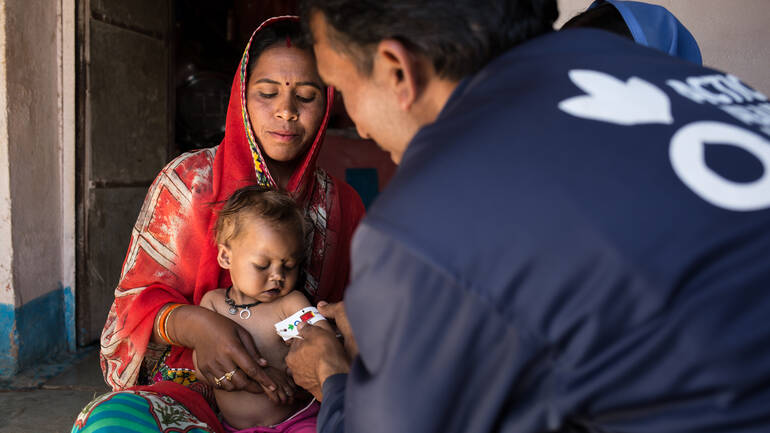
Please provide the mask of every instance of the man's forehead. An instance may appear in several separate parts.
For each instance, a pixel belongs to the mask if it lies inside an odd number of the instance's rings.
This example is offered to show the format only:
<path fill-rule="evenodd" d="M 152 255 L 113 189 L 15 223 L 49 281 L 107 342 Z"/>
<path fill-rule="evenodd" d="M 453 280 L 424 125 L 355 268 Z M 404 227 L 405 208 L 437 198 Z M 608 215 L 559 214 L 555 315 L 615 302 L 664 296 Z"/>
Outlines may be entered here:
<path fill-rule="evenodd" d="M 339 62 L 347 60 L 343 53 L 338 52 L 337 47 L 329 37 L 329 26 L 325 18 L 321 12 L 314 12 L 311 17 L 309 22 L 311 31 L 313 35 L 313 48 L 315 52 L 319 72 L 323 78 L 327 78 L 325 73 L 331 72 L 325 67 L 333 64 L 339 67 Z"/>
<path fill-rule="evenodd" d="M 318 43 L 326 42 L 327 35 L 326 34 L 326 20 L 322 12 L 318 11 L 312 11 L 308 23 L 310 29 L 310 33 L 311 41 L 314 45 Z"/>
<path fill-rule="evenodd" d="M 346 51 L 341 44 L 341 36 L 338 32 L 329 22 L 324 14 L 319 11 L 313 11 L 310 17 L 309 24 L 311 32 L 313 45 L 340 55 L 344 55 Z"/>

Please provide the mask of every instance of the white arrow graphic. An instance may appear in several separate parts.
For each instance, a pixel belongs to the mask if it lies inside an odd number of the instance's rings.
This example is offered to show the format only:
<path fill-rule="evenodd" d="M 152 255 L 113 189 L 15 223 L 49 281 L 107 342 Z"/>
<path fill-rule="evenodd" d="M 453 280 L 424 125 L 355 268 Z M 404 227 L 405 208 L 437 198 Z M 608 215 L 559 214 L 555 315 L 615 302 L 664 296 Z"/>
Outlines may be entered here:
<path fill-rule="evenodd" d="M 626 83 L 604 72 L 588 70 L 571 70 L 568 75 L 574 84 L 587 94 L 566 99 L 559 104 L 559 108 L 563 111 L 576 117 L 612 123 L 627 126 L 633 125 L 658 123 L 663 124 L 672 124 L 674 120 L 671 111 L 670 99 L 661 89 L 646 81 L 636 77 L 631 77 Z"/>

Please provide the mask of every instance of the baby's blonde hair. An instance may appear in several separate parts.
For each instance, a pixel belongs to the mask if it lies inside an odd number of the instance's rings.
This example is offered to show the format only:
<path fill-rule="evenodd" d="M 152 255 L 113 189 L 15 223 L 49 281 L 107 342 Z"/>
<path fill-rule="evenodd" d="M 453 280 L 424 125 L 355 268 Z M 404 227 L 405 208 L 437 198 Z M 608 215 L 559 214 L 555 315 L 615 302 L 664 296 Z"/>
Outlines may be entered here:
<path fill-rule="evenodd" d="M 217 244 L 228 245 L 230 241 L 238 237 L 242 230 L 245 219 L 249 217 L 255 217 L 269 223 L 288 228 L 298 236 L 301 243 L 304 244 L 306 230 L 305 217 L 293 199 L 286 194 L 255 185 L 241 188 L 233 193 L 227 200 L 219 212 L 215 228 L 215 239 Z"/>

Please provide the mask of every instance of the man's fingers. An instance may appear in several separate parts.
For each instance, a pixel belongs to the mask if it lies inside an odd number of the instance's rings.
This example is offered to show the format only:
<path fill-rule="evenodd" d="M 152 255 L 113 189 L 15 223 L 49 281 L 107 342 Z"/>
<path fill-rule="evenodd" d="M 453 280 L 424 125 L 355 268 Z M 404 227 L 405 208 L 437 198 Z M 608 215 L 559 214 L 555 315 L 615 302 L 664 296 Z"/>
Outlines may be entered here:
<path fill-rule="evenodd" d="M 300 339 L 295 338 L 291 339 L 294 341 L 292 345 L 296 344 L 296 342 L 300 342 L 307 337 L 311 337 L 318 332 L 326 332 L 324 329 L 314 325 L 303 322 L 300 322 L 297 327 L 298 332 Z"/>
<path fill-rule="evenodd" d="M 331 304 L 325 304 L 319 303 L 319 312 L 325 317 L 335 322 L 337 327 L 344 337 L 349 337 L 351 333 L 350 328 L 344 304 L 344 300 L 340 302 Z"/>
<path fill-rule="evenodd" d="M 326 317 L 333 319 L 339 332 L 342 336 L 349 360 L 352 360 L 358 353 L 358 347 L 345 311 L 344 301 L 336 303 L 330 304 L 319 302 L 318 307 L 320 313 Z"/>
<path fill-rule="evenodd" d="M 344 314 L 344 306 L 343 302 L 331 303 L 326 303 L 324 300 L 318 303 L 317 307 L 319 311 L 322 315 L 328 319 L 335 320 L 335 321 Z"/>
<path fill-rule="evenodd" d="M 317 399 L 322 400 L 322 383 L 329 375 L 349 372 L 349 366 L 346 353 L 342 345 L 337 339 L 333 332 L 320 326 L 301 324 L 297 327 L 300 339 L 293 340 L 289 352 L 285 358 L 286 365 L 291 371 L 294 382 L 312 393 Z"/>

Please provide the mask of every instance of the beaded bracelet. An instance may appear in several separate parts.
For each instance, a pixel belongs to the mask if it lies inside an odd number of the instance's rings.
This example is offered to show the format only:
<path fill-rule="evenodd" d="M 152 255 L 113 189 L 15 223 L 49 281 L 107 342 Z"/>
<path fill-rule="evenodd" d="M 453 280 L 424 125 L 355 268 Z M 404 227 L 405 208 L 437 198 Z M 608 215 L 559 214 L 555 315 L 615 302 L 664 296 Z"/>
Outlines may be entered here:
<path fill-rule="evenodd" d="M 170 315 L 172 311 L 185 304 L 170 304 L 161 314 L 158 324 L 157 329 L 160 336 L 167 344 L 172 345 L 178 345 L 171 340 L 168 334 L 167 323 Z"/>

